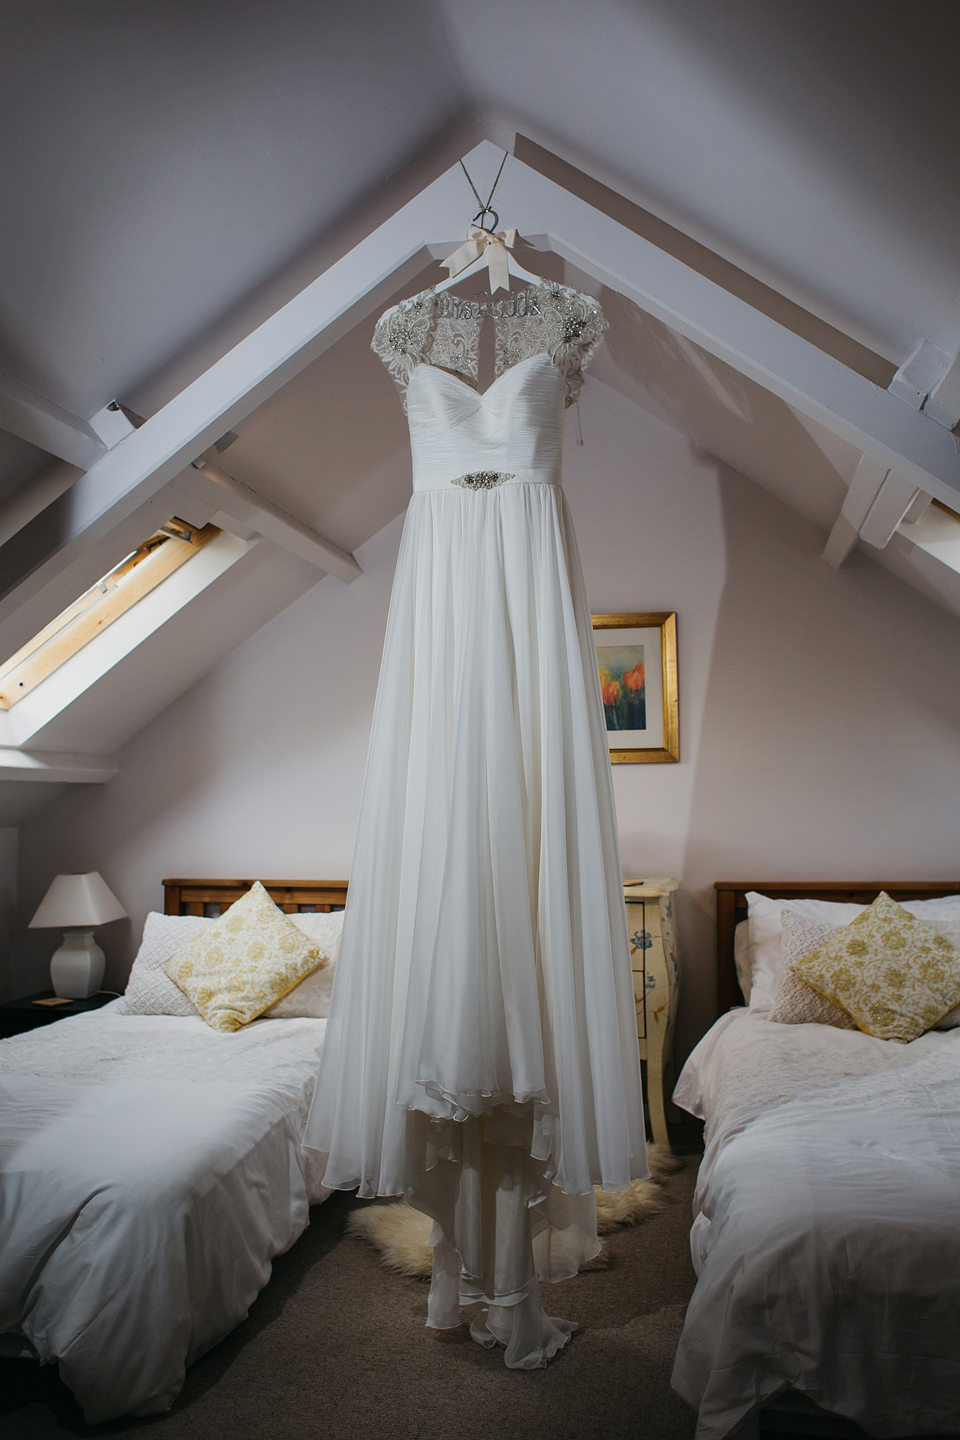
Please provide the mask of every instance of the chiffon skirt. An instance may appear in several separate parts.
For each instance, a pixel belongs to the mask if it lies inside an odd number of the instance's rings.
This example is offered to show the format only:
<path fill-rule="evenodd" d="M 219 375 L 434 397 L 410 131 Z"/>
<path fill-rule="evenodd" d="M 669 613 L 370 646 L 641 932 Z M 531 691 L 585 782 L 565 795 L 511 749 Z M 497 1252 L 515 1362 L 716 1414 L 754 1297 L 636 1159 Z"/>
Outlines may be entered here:
<path fill-rule="evenodd" d="M 507 1343 L 509 1363 L 525 1363 L 523 1349 L 539 1325 L 539 1364 L 552 1349 L 536 1295 L 537 1279 L 568 1276 L 597 1249 L 593 1184 L 619 1191 L 647 1172 L 637 1035 L 613 799 L 592 629 L 569 512 L 559 485 L 519 483 L 479 492 L 453 488 L 415 492 L 406 518 L 391 603 L 338 968 L 318 1080 L 303 1143 L 327 1154 L 325 1185 L 366 1195 L 403 1195 L 436 1220 L 431 1323 L 451 1322 L 457 1299 L 488 1301 L 487 1340 Z M 498 1307 L 516 1307 L 509 1324 Z"/>

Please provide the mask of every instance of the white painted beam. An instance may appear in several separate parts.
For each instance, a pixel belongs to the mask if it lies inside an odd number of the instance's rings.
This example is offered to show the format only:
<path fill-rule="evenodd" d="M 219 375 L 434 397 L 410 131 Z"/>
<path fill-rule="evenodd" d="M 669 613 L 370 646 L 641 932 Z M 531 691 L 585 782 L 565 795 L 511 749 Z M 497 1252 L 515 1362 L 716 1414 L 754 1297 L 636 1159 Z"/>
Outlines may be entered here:
<path fill-rule="evenodd" d="M 913 483 L 903 477 L 890 472 L 883 482 L 860 529 L 860 538 L 876 548 L 883 549 L 889 542 L 917 497 L 921 493 Z"/>
<path fill-rule="evenodd" d="M 855 547 L 859 536 L 858 530 L 841 511 L 832 528 L 822 554 L 822 559 L 834 569 L 839 569 Z"/>
<path fill-rule="evenodd" d="M 924 406 L 924 415 L 951 431 L 960 420 L 960 352 L 957 353 L 941 378 L 933 388 Z"/>
<path fill-rule="evenodd" d="M 921 410 L 928 396 L 949 368 L 950 358 L 948 354 L 924 339 L 905 363 L 898 370 L 888 388 L 891 393 L 915 410 Z"/>
<path fill-rule="evenodd" d="M 98 460 L 72 489 L 53 549 L 39 565 L 31 558 L 0 604 L 0 625 L 22 604 L 61 578 L 73 566 L 82 571 L 82 556 L 152 498 L 191 461 L 423 267 L 432 248 L 448 237 L 451 247 L 461 239 L 468 212 L 459 165 L 431 183 L 157 413 Z M 519 161 L 508 162 L 497 192 L 499 213 L 528 237 L 544 235 L 554 251 L 841 437 L 896 474 L 955 508 L 960 507 L 960 457 L 947 430 L 710 280 Z M 494 148 L 485 142 L 464 159 L 475 168 L 486 164 Z"/>
<path fill-rule="evenodd" d="M 841 510 L 822 553 L 822 558 L 833 568 L 838 570 L 855 547 L 863 523 L 889 472 L 887 465 L 867 455 L 862 455 L 851 482 Z"/>
<path fill-rule="evenodd" d="M 889 467 L 868 455 L 862 455 L 844 500 L 841 514 L 859 531 L 889 473 Z"/>
<path fill-rule="evenodd" d="M 118 773 L 117 762 L 110 756 L 83 755 L 54 752 L 31 752 L 10 747 L 0 747 L 0 780 L 51 783 L 106 783 Z"/>
<path fill-rule="evenodd" d="M 136 428 L 130 415 L 117 400 L 110 402 L 91 418 L 90 425 L 107 450 L 111 448 Z"/>
<path fill-rule="evenodd" d="M 58 577 L 204 451 L 357 323 L 379 307 L 394 289 L 432 262 L 425 241 L 449 234 L 452 245 L 462 233 L 469 206 L 465 205 L 462 172 L 457 165 L 440 176 L 211 367 L 157 413 L 101 457 L 73 487 L 55 546 L 39 565 L 32 562 L 0 602 L 0 622 Z"/>
<path fill-rule="evenodd" d="M 205 460 L 195 461 L 195 469 L 221 489 L 220 500 L 229 513 L 234 513 L 237 519 L 250 525 L 255 531 L 348 584 L 362 573 L 360 566 L 353 556 L 336 545 L 297 517 L 267 499 L 252 487 L 230 475 L 219 466 Z M 240 504 L 231 506 L 225 495 Z"/>
<path fill-rule="evenodd" d="M 835 569 L 840 568 L 860 538 L 880 550 L 886 546 L 910 510 L 920 511 L 923 493 L 909 481 L 887 469 L 885 464 L 867 455 L 862 455 L 841 510 L 821 557 Z"/>
<path fill-rule="evenodd" d="M 932 501 L 930 495 L 918 490 L 913 500 L 901 521 L 901 526 L 916 526 L 924 519 Z"/>
<path fill-rule="evenodd" d="M 517 227 L 527 239 L 544 232 L 552 249 L 675 330 L 906 479 L 956 508 L 960 499 L 960 454 L 945 429 L 783 326 L 522 163 L 513 159 L 506 167 L 497 191 L 498 209 L 506 224 Z"/>
<path fill-rule="evenodd" d="M 107 449 L 92 426 L 7 376 L 0 374 L 0 427 L 83 470 L 89 469 Z"/>

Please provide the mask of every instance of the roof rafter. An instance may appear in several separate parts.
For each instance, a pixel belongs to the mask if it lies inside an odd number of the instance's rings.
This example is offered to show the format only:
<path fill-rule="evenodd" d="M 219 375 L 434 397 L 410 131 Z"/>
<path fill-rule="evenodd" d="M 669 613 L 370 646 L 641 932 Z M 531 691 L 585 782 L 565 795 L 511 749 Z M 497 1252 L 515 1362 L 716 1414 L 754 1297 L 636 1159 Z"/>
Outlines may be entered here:
<path fill-rule="evenodd" d="M 526 236 L 543 231 L 550 248 L 721 360 L 927 492 L 955 506 L 960 494 L 960 457 L 950 435 L 928 417 L 903 405 L 896 397 L 728 291 L 518 161 L 507 167 L 496 195 L 502 209 Z"/>
<path fill-rule="evenodd" d="M 0 429 L 4 429 L 83 470 L 89 469 L 106 450 L 107 446 L 92 426 L 6 375 L 0 375 Z"/>
<path fill-rule="evenodd" d="M 218 489 L 218 503 L 253 530 L 312 563 L 324 571 L 349 584 L 363 572 L 353 556 L 336 545 L 297 517 L 260 494 L 257 490 L 205 458 L 194 462 L 194 468 Z"/>
<path fill-rule="evenodd" d="M 153 497 L 226 430 L 234 426 L 420 270 L 441 244 L 459 242 L 468 212 L 458 165 L 440 175 L 136 430 L 100 457 L 74 486 L 56 540 L 39 564 L 32 558 L 19 576 L 12 552 L 9 588 L 0 603 L 0 625 L 24 602 L 49 586 L 75 588 L 85 553 Z M 960 457 L 947 430 L 740 298 L 516 158 L 506 168 L 496 195 L 501 213 L 526 236 L 543 236 L 551 249 L 859 449 L 910 484 L 956 507 L 960 500 Z M 498 150 L 485 140 L 464 159 L 481 170 Z"/>

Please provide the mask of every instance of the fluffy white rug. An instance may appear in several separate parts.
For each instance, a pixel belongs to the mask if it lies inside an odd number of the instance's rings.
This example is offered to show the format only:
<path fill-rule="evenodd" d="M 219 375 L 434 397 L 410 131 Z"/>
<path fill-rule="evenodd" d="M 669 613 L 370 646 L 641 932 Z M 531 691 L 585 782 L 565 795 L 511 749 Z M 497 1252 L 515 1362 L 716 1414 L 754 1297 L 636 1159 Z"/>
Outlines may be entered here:
<path fill-rule="evenodd" d="M 368 1242 L 379 1252 L 383 1265 L 402 1275 L 429 1278 L 432 1266 L 432 1250 L 427 1242 L 432 1229 L 432 1221 L 403 1201 L 382 1205 L 373 1205 L 354 1212 L 347 1223 L 347 1233 Z M 650 1145 L 646 1150 L 651 1179 L 635 1180 L 628 1191 L 617 1193 L 597 1192 L 597 1234 L 605 1234 L 621 1226 L 641 1223 L 663 1209 L 665 1204 L 660 1188 L 662 1181 L 682 1165 L 666 1145 Z M 580 1268 L 585 1269 L 604 1269 L 609 1262 L 602 1249 L 599 1255 Z M 562 1233 L 553 1243 L 562 1246 Z"/>

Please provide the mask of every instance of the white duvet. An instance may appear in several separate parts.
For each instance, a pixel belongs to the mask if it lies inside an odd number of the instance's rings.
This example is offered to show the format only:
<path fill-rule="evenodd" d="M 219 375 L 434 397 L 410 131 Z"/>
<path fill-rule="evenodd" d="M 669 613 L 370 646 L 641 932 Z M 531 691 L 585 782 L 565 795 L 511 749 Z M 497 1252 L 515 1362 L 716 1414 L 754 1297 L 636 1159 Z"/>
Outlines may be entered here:
<path fill-rule="evenodd" d="M 201 1019 L 120 1015 L 110 1006 L 0 1043 L 0 1333 L 24 1335 L 42 1361 L 56 1362 L 91 1424 L 124 1414 L 148 1415 L 168 1409 L 181 1388 L 186 1367 L 239 1323 L 270 1276 L 272 1258 L 289 1248 L 308 1224 L 308 1204 L 326 1196 L 308 1171 L 299 1139 L 311 1097 L 325 1020 L 261 1020 L 232 1036 L 215 1033 Z"/>
<path fill-rule="evenodd" d="M 960 1030 L 930 1033 L 905 1046 L 819 1025 L 779 1025 L 740 1009 L 721 1018 L 693 1052 L 677 1084 L 675 1103 L 707 1121 L 706 1150 L 699 1177 L 691 1242 L 699 1281 L 689 1307 L 673 1373 L 674 1388 L 699 1411 L 698 1440 L 754 1434 L 760 1405 L 792 1386 L 829 1411 L 850 1417 L 875 1437 L 960 1432 Z"/>

